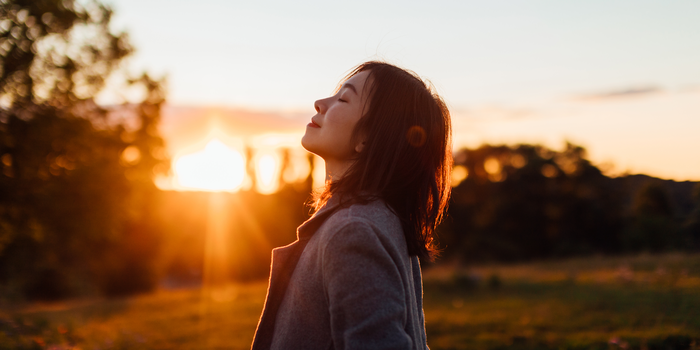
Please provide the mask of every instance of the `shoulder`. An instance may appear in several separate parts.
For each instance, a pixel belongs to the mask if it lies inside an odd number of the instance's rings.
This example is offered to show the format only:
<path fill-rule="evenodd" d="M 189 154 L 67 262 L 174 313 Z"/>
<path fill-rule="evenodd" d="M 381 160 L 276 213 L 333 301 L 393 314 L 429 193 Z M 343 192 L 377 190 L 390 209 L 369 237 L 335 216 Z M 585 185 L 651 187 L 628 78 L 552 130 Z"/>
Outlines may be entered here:
<path fill-rule="evenodd" d="M 353 204 L 343 208 L 338 209 L 330 219 L 339 223 L 362 222 L 368 222 L 380 227 L 400 226 L 400 221 L 396 215 L 383 200 L 375 200 L 364 204 Z"/>
<path fill-rule="evenodd" d="M 400 251 L 407 251 L 402 225 L 395 213 L 382 200 L 377 200 L 364 204 L 354 204 L 336 210 L 319 229 L 317 233 L 322 242 L 328 244 L 333 242 L 337 244 L 345 242 L 359 241 L 369 244 L 375 243 L 384 246 L 390 246 Z"/>

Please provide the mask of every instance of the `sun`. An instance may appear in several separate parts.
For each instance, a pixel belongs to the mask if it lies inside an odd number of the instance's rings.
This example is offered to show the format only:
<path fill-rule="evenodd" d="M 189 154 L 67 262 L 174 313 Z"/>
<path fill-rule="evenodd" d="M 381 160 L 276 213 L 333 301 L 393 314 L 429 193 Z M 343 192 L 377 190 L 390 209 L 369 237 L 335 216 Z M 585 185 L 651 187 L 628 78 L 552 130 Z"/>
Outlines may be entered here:
<path fill-rule="evenodd" d="M 245 179 L 246 170 L 246 162 L 241 153 L 236 150 L 229 147 L 218 139 L 212 139 L 201 151 L 181 156 L 174 163 L 175 180 L 178 186 L 184 189 L 216 192 L 223 191 L 236 191 L 241 187 Z"/>

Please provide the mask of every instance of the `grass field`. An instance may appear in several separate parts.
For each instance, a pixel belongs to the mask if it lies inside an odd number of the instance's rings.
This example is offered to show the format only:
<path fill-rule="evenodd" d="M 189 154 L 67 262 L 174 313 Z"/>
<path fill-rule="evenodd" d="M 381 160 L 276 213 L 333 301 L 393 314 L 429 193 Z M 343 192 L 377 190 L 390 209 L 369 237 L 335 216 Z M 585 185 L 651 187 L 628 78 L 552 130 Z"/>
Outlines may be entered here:
<path fill-rule="evenodd" d="M 700 256 L 678 255 L 640 256 L 632 258 L 593 258 L 504 266 L 485 266 L 465 270 L 442 268 L 426 272 L 425 292 L 425 310 L 429 345 L 434 349 L 492 349 L 503 348 L 526 349 L 602 349 L 617 348 L 678 349 L 699 348 L 700 332 Z"/>
<path fill-rule="evenodd" d="M 700 349 L 700 255 L 671 255 L 580 259 L 505 266 L 481 266 L 466 268 L 439 266 L 424 270 L 426 327 L 430 349 Z M 200 290 L 164 290 L 152 294 L 117 300 L 95 299 L 46 304 L 24 305 L 0 312 L 0 349 L 248 349 L 265 296 L 266 282 L 232 285 L 226 288 L 204 292 Z"/>

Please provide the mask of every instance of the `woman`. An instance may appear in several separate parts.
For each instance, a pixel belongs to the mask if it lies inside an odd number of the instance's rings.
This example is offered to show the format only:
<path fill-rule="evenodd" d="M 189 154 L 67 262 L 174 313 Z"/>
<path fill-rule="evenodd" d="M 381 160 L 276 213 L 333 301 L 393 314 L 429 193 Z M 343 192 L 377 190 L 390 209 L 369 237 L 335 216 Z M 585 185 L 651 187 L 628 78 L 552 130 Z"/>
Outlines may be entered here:
<path fill-rule="evenodd" d="M 316 115 L 312 117 L 302 141 L 303 148 L 324 158 L 326 165 L 326 188 L 316 198 L 316 214 L 297 229 L 298 240 L 290 245 L 274 250 L 268 294 L 253 344 L 253 349 L 427 349 L 422 306 L 422 286 L 419 258 L 432 259 L 435 253 L 432 236 L 445 208 L 450 191 L 451 151 L 450 116 L 444 102 L 415 74 L 386 63 L 366 62 L 353 70 L 333 96 L 315 102 Z"/>

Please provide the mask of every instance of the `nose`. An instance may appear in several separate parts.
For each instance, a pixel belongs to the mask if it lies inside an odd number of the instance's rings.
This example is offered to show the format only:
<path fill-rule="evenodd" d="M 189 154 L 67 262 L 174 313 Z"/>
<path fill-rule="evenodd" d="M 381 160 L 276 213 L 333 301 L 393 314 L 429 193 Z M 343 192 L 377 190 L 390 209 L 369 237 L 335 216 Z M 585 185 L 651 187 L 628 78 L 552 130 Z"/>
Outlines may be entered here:
<path fill-rule="evenodd" d="M 326 100 L 327 99 L 319 99 L 314 102 L 314 105 L 316 112 L 321 114 L 325 113 L 326 109 L 327 109 Z"/>

